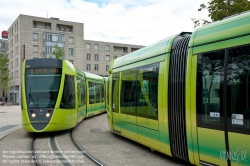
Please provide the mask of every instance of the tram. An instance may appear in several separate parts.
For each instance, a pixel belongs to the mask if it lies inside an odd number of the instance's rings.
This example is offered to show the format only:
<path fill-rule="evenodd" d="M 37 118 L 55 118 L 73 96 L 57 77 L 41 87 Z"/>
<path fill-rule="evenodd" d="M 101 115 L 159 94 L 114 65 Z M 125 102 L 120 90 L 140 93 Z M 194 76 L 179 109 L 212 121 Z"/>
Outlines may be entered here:
<path fill-rule="evenodd" d="M 104 86 L 105 86 L 103 77 L 90 73 L 82 71 L 77 68 L 70 62 L 66 60 L 53 59 L 49 58 L 45 58 L 43 59 L 36 59 L 24 60 L 23 64 L 22 73 L 22 126 L 25 131 L 30 132 L 48 132 L 68 129 L 74 127 L 85 118 L 101 113 L 105 111 L 105 104 L 104 100 L 105 96 Z"/>
<path fill-rule="evenodd" d="M 152 149 L 173 157 L 182 159 L 196 165 L 250 165 L 250 77 L 250 11 L 239 15 L 224 19 L 196 29 L 193 33 L 183 32 L 172 36 L 146 47 L 116 59 L 110 64 L 109 77 L 109 107 L 107 114 L 110 130 L 115 133 L 144 145 Z"/>

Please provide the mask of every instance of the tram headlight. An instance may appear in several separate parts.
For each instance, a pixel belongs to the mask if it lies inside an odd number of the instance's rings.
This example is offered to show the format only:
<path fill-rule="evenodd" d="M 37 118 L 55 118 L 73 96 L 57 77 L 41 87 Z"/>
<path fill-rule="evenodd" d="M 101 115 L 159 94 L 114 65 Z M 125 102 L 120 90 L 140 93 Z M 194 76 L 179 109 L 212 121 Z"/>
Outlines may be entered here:
<path fill-rule="evenodd" d="M 34 118 L 36 117 L 36 114 L 34 113 L 33 112 L 31 116 Z"/>
<path fill-rule="evenodd" d="M 46 113 L 46 116 L 47 118 L 50 117 L 50 113 Z"/>

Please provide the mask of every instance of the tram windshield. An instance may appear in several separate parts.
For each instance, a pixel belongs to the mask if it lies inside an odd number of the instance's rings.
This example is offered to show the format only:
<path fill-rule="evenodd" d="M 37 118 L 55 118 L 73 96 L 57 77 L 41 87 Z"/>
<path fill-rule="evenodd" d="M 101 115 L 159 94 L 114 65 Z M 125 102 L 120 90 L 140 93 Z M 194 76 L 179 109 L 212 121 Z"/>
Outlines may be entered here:
<path fill-rule="evenodd" d="M 28 108 L 51 108 L 55 107 L 56 102 L 58 94 L 61 78 L 61 76 L 62 70 L 57 68 L 51 68 L 47 69 L 43 68 L 44 69 L 38 68 L 40 69 L 26 69 L 26 78 L 25 76 L 26 82 L 25 81 L 26 85 L 25 84 L 26 90 L 26 94 L 27 104 Z"/>

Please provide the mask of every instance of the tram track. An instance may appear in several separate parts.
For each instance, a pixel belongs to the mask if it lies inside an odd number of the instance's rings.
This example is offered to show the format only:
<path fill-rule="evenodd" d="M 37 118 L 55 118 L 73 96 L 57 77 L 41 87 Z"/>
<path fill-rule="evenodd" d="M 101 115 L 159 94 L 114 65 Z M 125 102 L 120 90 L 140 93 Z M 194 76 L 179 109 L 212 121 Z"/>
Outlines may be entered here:
<path fill-rule="evenodd" d="M 30 159 L 30 164 L 33 166 L 40 166 L 36 153 L 35 147 L 35 143 L 37 136 L 38 135 L 36 135 L 32 137 L 30 141 L 28 150 L 31 152 Z"/>
<path fill-rule="evenodd" d="M 49 141 L 52 152 L 54 152 L 55 155 L 58 160 L 59 158 L 60 163 L 64 166 L 73 166 L 72 161 L 71 163 L 70 159 L 66 158 L 68 157 L 64 155 L 62 150 L 60 148 L 56 141 L 56 137 L 55 134 L 52 134 L 50 137 Z"/>
<path fill-rule="evenodd" d="M 82 154 L 83 154 L 87 157 L 93 162 L 97 165 L 100 166 L 105 166 L 103 164 L 87 152 L 83 149 L 81 145 L 77 142 L 74 135 L 73 134 L 73 130 L 75 129 L 71 129 L 70 132 L 70 136 L 71 140 L 75 146 L 76 146 L 78 150 L 82 152 Z"/>
<path fill-rule="evenodd" d="M 29 145 L 28 148 L 30 156 L 29 161 L 30 165 L 33 166 L 38 166 L 43 165 L 44 162 L 48 163 L 47 164 L 51 163 L 51 165 L 58 164 L 65 166 L 72 166 L 79 165 L 79 163 L 75 164 L 73 160 L 75 159 L 70 156 L 77 155 L 82 155 L 83 156 L 79 158 L 83 158 L 88 160 L 95 165 L 101 166 L 105 166 L 101 162 L 85 150 L 84 149 L 77 141 L 73 133 L 74 128 L 66 132 L 62 132 L 65 134 L 55 133 L 49 133 L 49 135 L 39 134 L 33 135 L 30 139 Z M 60 145 L 57 141 L 56 137 L 58 136 L 62 136 L 63 137 L 68 136 L 72 144 L 70 149 L 74 152 L 78 152 L 76 154 L 70 155 L 70 153 L 64 153 L 65 151 L 61 150 Z M 48 147 L 44 147 L 39 140 L 39 139 L 43 139 L 42 138 L 46 139 L 48 143 Z"/>

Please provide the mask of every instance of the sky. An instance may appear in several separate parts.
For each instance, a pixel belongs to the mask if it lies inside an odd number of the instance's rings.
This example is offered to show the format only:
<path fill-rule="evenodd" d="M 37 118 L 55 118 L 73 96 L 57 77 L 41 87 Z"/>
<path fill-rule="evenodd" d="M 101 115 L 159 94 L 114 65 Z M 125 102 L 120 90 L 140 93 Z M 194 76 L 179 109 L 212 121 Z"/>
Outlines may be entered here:
<path fill-rule="evenodd" d="M 207 11 L 198 12 L 199 5 L 203 3 L 207 4 L 208 0 L 0 0 L 0 31 L 7 30 L 20 14 L 46 18 L 55 17 L 65 21 L 79 22 L 84 24 L 84 39 L 89 40 L 109 42 L 140 45 L 146 46 L 181 32 L 193 32 L 195 29 L 191 18 L 209 19 Z"/>

